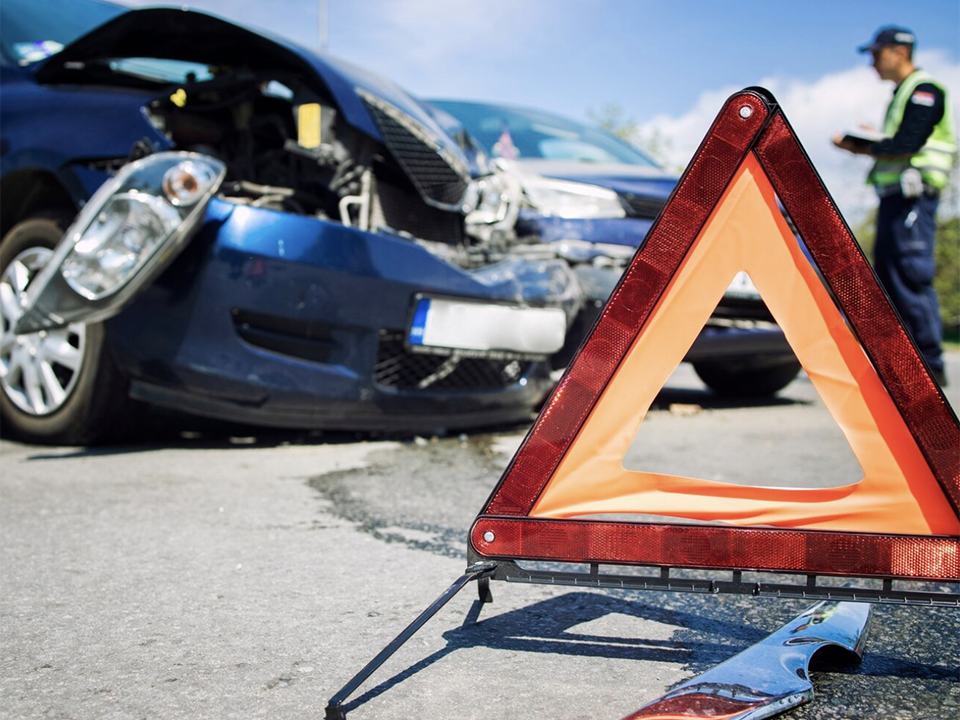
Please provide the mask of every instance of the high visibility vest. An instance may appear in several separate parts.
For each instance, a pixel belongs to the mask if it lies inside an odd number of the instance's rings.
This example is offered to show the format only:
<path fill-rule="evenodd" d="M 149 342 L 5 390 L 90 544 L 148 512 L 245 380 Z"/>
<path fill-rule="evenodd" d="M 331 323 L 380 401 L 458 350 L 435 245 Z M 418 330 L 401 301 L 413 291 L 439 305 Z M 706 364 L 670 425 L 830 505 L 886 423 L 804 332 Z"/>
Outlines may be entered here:
<path fill-rule="evenodd" d="M 928 83 L 935 85 L 944 95 L 944 113 L 924 145 L 917 153 L 907 158 L 877 160 L 867 179 L 868 183 L 876 185 L 879 189 L 899 184 L 901 173 L 911 166 L 918 169 L 925 185 L 939 190 L 946 186 L 957 148 L 957 143 L 954 133 L 951 108 L 944 86 L 923 70 L 916 70 L 901 83 L 888 107 L 884 123 L 883 134 L 893 138 L 901 124 L 906 106 L 918 85 Z"/>

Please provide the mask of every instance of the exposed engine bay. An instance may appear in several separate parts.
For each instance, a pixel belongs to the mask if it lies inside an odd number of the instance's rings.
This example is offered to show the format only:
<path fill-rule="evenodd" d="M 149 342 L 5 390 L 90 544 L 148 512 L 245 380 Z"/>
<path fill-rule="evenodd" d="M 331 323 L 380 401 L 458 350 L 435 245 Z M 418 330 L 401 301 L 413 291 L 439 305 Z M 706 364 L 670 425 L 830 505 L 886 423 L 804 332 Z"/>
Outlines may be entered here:
<path fill-rule="evenodd" d="M 155 100 L 147 107 L 147 114 L 153 124 L 171 139 L 178 149 L 214 156 L 228 165 L 225 194 L 258 206 L 324 217 L 338 217 L 338 199 L 359 192 L 361 177 L 372 162 L 372 147 L 346 147 L 340 139 L 333 140 L 334 110 L 317 102 L 299 105 L 316 109 L 300 114 L 314 117 L 319 126 L 301 131 L 304 138 L 308 132 L 319 141 L 305 146 L 298 142 L 298 106 L 294 105 L 292 90 L 280 82 L 265 82 L 251 73 L 230 71 L 209 80 L 188 82 L 167 97 Z M 360 136 L 361 144 L 372 145 Z"/>
<path fill-rule="evenodd" d="M 373 232 L 399 236 L 428 246 L 430 252 L 464 268 L 484 266 L 516 251 L 515 223 L 523 193 L 516 179 L 494 169 L 453 116 L 437 117 L 437 110 L 417 100 L 392 83 L 332 57 L 315 57 L 213 16 L 181 9 L 150 8 L 122 14 L 54 55 L 36 73 L 38 83 L 130 88 L 146 93 L 143 115 L 174 147 L 159 147 L 155 137 L 135 145 L 129 160 L 166 148 L 208 154 L 227 165 L 227 177 L 219 197 L 264 208 L 316 217 Z"/>
<path fill-rule="evenodd" d="M 305 85 L 297 74 L 265 76 L 248 70 L 211 68 L 211 77 L 200 80 L 192 76 L 168 94 L 149 103 L 145 110 L 150 122 L 180 149 L 211 155 L 228 165 L 227 177 L 219 195 L 233 202 L 336 221 L 352 227 L 400 236 L 419 243 L 461 267 L 478 267 L 500 259 L 516 241 L 510 204 L 517 205 L 496 175 L 474 181 L 465 163 L 437 143 L 423 124 L 381 99 L 360 94 L 385 140 L 386 146 L 343 121 L 331 97 Z"/>

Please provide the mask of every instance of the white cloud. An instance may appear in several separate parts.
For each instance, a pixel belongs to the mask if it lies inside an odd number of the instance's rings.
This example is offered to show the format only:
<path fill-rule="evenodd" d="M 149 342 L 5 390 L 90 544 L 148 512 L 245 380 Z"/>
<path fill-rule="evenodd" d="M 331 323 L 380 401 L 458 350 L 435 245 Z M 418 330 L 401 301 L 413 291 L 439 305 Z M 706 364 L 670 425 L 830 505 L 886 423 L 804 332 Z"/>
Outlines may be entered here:
<path fill-rule="evenodd" d="M 539 44 L 537 38 L 546 35 L 553 16 L 549 0 L 531 0 L 521 3 L 499 0 L 480 2 L 473 0 L 446 0 L 442 4 L 432 0 L 374 0 L 368 3 L 370 25 L 389 54 L 422 66 L 424 70 L 429 70 L 437 63 L 448 65 L 461 58 L 481 62 L 477 52 L 503 54 L 521 58 L 530 53 L 531 47 Z M 538 33 L 530 33 L 530 27 L 538 27 Z"/>
<path fill-rule="evenodd" d="M 873 191 L 863 183 L 871 162 L 868 158 L 850 155 L 835 148 L 830 141 L 837 132 L 863 124 L 880 126 L 893 89 L 892 84 L 879 81 L 871 67 L 861 66 L 825 75 L 811 82 L 771 77 L 760 83 L 774 94 L 831 194 L 849 222 L 856 223 L 876 202 Z M 729 87 L 702 93 L 695 106 L 679 117 L 660 115 L 639 125 L 640 135 L 657 134 L 665 140 L 670 165 L 686 166 L 726 98 L 742 88 Z M 948 87 L 955 120 L 960 119 L 960 65 L 938 50 L 918 54 L 918 64 L 928 70 Z"/>

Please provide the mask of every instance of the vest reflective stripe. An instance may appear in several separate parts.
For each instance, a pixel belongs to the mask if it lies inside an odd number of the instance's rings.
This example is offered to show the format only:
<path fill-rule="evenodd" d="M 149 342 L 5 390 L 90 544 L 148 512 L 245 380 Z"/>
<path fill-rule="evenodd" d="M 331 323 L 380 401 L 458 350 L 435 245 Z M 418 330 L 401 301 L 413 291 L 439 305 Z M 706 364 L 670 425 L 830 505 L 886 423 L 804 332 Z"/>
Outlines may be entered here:
<path fill-rule="evenodd" d="M 887 110 L 883 131 L 887 137 L 893 137 L 901 124 L 906 106 L 918 85 L 928 83 L 935 85 L 944 95 L 944 114 L 933 130 L 925 145 L 913 157 L 901 159 L 882 159 L 877 161 L 868 177 L 868 182 L 880 188 L 899 184 L 901 173 L 909 167 L 913 167 L 920 171 L 924 183 L 940 190 L 946 185 L 957 149 L 957 143 L 954 135 L 951 106 L 944 87 L 925 71 L 917 70 L 904 80 L 898 88 Z"/>

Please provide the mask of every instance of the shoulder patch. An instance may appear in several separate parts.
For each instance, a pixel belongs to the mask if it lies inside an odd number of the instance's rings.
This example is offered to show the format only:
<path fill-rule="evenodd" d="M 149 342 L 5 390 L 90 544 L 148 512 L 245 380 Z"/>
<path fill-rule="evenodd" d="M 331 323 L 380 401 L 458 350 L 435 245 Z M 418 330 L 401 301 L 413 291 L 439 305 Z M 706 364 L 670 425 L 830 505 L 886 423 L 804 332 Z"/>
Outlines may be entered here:
<path fill-rule="evenodd" d="M 913 93 L 911 97 L 910 102 L 928 107 L 933 107 L 936 100 L 934 93 L 918 90 Z"/>

